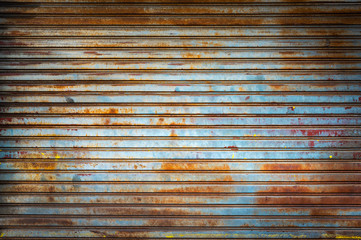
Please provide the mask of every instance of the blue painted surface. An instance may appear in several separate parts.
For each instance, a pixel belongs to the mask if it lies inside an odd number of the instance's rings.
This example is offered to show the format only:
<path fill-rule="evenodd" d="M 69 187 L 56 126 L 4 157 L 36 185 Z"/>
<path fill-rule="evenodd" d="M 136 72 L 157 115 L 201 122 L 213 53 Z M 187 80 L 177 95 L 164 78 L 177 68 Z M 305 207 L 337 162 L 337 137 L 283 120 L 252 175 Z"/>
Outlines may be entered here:
<path fill-rule="evenodd" d="M 6 239 L 291 239 L 361 239 L 361 104 L 361 54 L 360 3 L 356 1 L 273 1 L 247 2 L 240 0 L 230 0 L 226 3 L 215 0 L 185 0 L 182 5 L 166 0 L 138 0 L 138 4 L 123 0 L 107 4 L 99 0 L 82 1 L 32 0 L 11 0 L 12 4 L 1 5 L 0 34 L 0 115 L 0 237 Z"/>

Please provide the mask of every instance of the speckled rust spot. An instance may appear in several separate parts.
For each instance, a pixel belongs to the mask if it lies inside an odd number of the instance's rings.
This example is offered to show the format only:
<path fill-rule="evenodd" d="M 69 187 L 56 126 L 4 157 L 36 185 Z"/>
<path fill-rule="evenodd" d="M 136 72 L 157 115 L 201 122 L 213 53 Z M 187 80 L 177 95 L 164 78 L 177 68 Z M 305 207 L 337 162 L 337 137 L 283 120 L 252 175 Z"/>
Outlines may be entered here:
<path fill-rule="evenodd" d="M 182 54 L 182 58 L 188 58 L 192 59 L 197 58 L 201 58 L 201 54 L 197 53 L 199 54 L 195 53 L 186 52 Z"/>
<path fill-rule="evenodd" d="M 321 195 L 324 191 L 329 192 L 342 193 L 346 191 L 350 191 L 357 190 L 352 186 L 345 187 L 343 186 L 335 186 L 329 185 L 333 189 L 321 188 L 326 190 L 317 191 L 313 188 L 307 185 L 292 185 L 290 186 L 271 186 L 266 190 L 258 193 L 257 200 L 257 204 L 278 205 L 289 205 L 296 204 L 294 205 L 305 204 L 312 205 L 316 206 L 322 204 L 320 205 L 335 204 L 354 204 L 352 196 L 340 197 L 334 196 L 330 197 Z M 306 194 L 306 195 L 302 196 L 287 196 L 288 193 Z M 318 193 L 319 195 L 317 197 L 307 196 L 308 193 Z M 279 196 L 271 196 L 275 194 L 279 194 Z M 269 196 L 266 195 L 269 194 Z"/>
<path fill-rule="evenodd" d="M 61 218 L 60 219 L 56 218 L 22 218 L 20 219 L 15 219 L 13 222 L 14 225 L 29 226 L 46 226 L 51 224 L 52 225 L 54 224 L 58 226 L 73 226 L 73 222 L 71 219 L 67 219 Z"/>
<path fill-rule="evenodd" d="M 289 171 L 304 170 L 308 168 L 306 164 L 302 164 L 284 163 L 274 163 L 270 164 L 263 164 L 261 168 L 261 170 L 268 171 L 278 171 L 282 170 L 285 171 Z"/>
<path fill-rule="evenodd" d="M 180 193 L 230 193 L 234 192 L 234 187 L 231 185 L 186 185 L 178 184 L 180 185 L 174 187 L 170 189 L 163 189 L 159 190 L 159 192 L 163 192 Z"/>
<path fill-rule="evenodd" d="M 111 114 L 117 114 L 118 113 L 118 109 L 112 108 L 110 108 L 108 113 Z"/>
<path fill-rule="evenodd" d="M 112 208 L 106 207 L 108 208 L 97 208 L 96 211 L 98 214 L 107 215 L 120 215 L 127 216 L 125 215 L 134 216 L 147 216 L 151 215 L 154 216 L 179 216 L 200 215 L 201 211 L 180 210 L 174 207 L 110 207 Z M 89 214 L 93 214 L 92 213 L 94 209 L 90 207 L 88 207 Z"/>
<path fill-rule="evenodd" d="M 40 162 L 35 162 L 37 161 L 31 162 L 13 162 L 13 165 L 12 165 L 15 169 L 24 170 L 54 170 L 58 168 L 57 165 L 58 163 L 55 159 L 54 161 Z"/>
<path fill-rule="evenodd" d="M 155 218 L 151 219 L 147 219 L 147 221 L 146 226 L 150 226 L 155 227 L 159 226 L 168 227 L 182 226 L 193 227 L 190 223 L 189 219 L 185 218 L 158 218 Z M 213 227 L 217 226 L 222 225 L 222 220 L 220 219 L 203 219 L 200 221 L 196 221 L 199 223 L 198 227 Z"/>
<path fill-rule="evenodd" d="M 157 125 L 163 125 L 164 123 L 164 118 L 159 118 L 156 124 Z"/>
<path fill-rule="evenodd" d="M 290 87 L 287 85 L 286 84 L 282 85 L 275 85 L 271 84 L 269 85 L 272 90 L 275 91 L 291 91 Z"/>
<path fill-rule="evenodd" d="M 203 170 L 222 171 L 229 171 L 230 169 L 230 167 L 228 163 L 225 163 L 221 165 L 217 165 L 217 167 L 214 167 L 210 164 L 205 164 L 195 163 L 183 162 L 179 163 L 175 162 L 166 162 L 161 164 L 163 165 L 161 166 L 162 170 L 173 171 L 198 171 Z"/>

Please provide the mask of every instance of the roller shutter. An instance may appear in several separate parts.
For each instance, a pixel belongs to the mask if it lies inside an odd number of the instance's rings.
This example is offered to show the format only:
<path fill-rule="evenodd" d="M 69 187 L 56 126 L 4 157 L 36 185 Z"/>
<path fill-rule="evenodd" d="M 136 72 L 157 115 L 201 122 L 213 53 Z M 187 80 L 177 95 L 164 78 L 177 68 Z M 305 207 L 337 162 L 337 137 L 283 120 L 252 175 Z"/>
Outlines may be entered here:
<path fill-rule="evenodd" d="M 0 34 L 1 126 L 0 177 L 1 183 L 0 234 L 3 239 L 287 239 L 299 238 L 318 239 L 361 239 L 361 150 L 360 146 L 361 2 L 354 0 L 343 1 L 333 0 L 263 0 L 259 1 L 221 0 L 115 0 L 106 2 L 99 0 L 9 0 L 0 4 Z"/>

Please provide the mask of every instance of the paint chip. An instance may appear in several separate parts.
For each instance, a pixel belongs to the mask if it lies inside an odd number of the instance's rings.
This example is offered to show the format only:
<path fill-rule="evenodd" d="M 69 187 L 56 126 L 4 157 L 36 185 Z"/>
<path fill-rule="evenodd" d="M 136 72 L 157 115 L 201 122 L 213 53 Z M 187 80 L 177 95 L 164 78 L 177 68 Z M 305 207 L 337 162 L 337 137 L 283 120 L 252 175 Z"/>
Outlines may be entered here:
<path fill-rule="evenodd" d="M 166 238 L 174 238 L 174 236 L 172 235 L 168 235 L 170 236 L 166 236 Z"/>
<path fill-rule="evenodd" d="M 332 158 L 332 155 L 330 155 L 329 158 Z"/>
<path fill-rule="evenodd" d="M 70 97 L 65 97 L 67 103 L 74 103 L 75 102 L 74 99 L 73 99 Z"/>
<path fill-rule="evenodd" d="M 348 236 L 340 235 L 336 235 L 336 239 L 341 239 L 339 238 L 346 239 L 344 238 L 351 239 L 361 239 L 361 236 Z"/>
<path fill-rule="evenodd" d="M 232 158 L 234 158 L 234 154 L 233 153 Z"/>

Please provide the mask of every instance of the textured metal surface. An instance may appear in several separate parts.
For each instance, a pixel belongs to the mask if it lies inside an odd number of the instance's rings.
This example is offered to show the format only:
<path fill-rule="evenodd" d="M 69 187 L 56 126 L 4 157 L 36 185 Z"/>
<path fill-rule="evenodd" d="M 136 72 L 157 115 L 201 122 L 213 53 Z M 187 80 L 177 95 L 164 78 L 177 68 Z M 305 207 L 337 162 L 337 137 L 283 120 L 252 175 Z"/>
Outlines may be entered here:
<path fill-rule="evenodd" d="M 11 0 L 0 2 L 0 80 L 1 86 L 0 109 L 0 182 L 0 237 L 4 239 L 292 239 L 361 239 L 361 2 L 332 0 L 263 0 L 259 1 L 227 0 L 181 0 L 115 0 L 106 2 L 102 0 Z"/>

